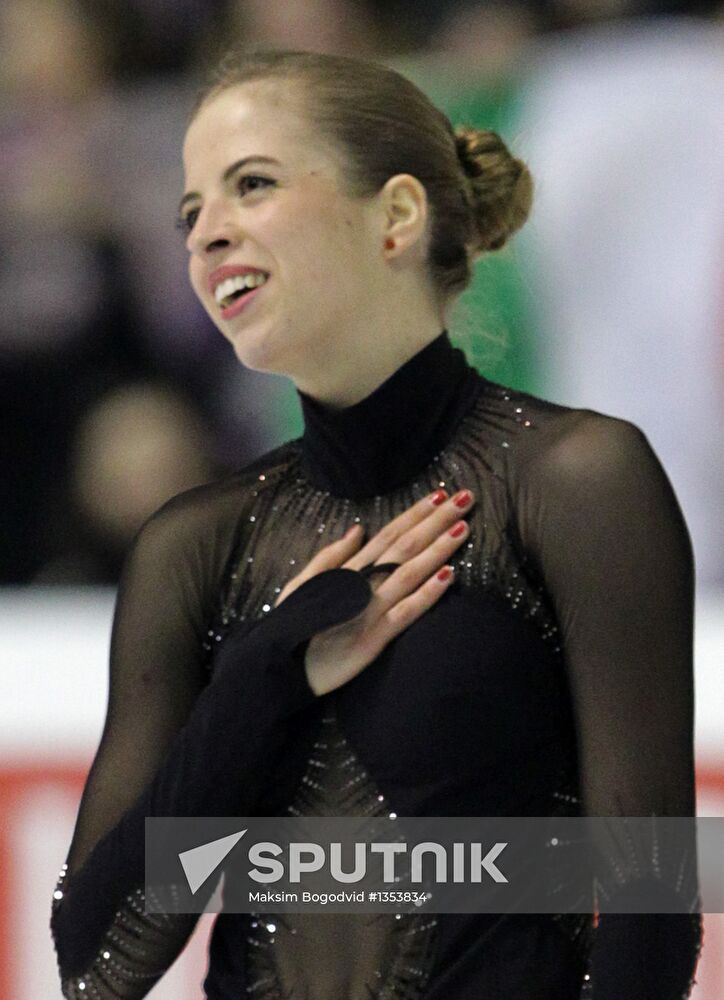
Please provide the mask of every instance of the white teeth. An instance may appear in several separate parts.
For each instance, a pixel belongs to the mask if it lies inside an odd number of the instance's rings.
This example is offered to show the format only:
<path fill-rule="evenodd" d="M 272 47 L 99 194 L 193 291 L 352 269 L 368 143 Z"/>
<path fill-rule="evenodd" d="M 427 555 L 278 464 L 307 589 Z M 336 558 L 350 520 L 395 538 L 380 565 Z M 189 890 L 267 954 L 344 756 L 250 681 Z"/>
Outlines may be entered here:
<path fill-rule="evenodd" d="M 267 275 L 259 272 L 242 275 L 236 275 L 224 280 L 216 286 L 214 294 L 217 305 L 225 305 L 224 301 L 235 292 L 247 288 L 251 289 L 264 283 L 267 279 Z"/>

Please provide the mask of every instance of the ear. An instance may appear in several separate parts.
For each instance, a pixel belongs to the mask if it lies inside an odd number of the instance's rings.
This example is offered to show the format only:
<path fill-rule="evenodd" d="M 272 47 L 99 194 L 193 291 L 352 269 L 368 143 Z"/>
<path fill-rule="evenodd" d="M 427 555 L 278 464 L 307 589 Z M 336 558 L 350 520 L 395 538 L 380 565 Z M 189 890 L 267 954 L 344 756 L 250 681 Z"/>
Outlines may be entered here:
<path fill-rule="evenodd" d="M 386 252 L 386 256 L 397 256 L 416 244 L 423 250 L 428 214 L 428 204 L 426 190 L 417 178 L 409 174 L 398 174 L 388 179 L 379 193 L 383 215 L 382 242 L 389 237 L 395 240 L 395 249 Z"/>

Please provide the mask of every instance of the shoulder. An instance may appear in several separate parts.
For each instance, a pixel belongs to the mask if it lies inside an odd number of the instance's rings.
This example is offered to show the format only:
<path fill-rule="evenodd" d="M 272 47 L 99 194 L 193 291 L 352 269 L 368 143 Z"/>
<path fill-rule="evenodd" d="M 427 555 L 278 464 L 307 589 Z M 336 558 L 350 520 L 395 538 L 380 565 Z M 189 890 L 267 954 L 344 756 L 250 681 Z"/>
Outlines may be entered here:
<path fill-rule="evenodd" d="M 643 463 L 648 466 L 658 462 L 649 441 L 642 429 L 631 421 L 587 409 L 567 409 L 546 426 L 529 461 L 530 470 L 542 476 L 580 486 L 614 481 L 622 474 L 631 474 Z"/>
<path fill-rule="evenodd" d="M 142 524 L 134 540 L 134 549 L 143 548 L 146 552 L 170 555 L 206 551 L 219 555 L 231 545 L 247 509 L 261 492 L 271 488 L 286 472 L 295 453 L 295 442 L 291 441 L 269 450 L 240 469 L 217 480 L 188 489 L 169 499 Z"/>
<path fill-rule="evenodd" d="M 674 489 L 662 462 L 642 428 L 632 421 L 589 409 L 557 406 L 529 396 L 531 418 L 530 433 L 521 436 L 519 449 L 512 449 L 509 481 L 513 516 L 522 534 L 530 544 L 546 535 L 562 545 L 566 539 L 589 544 L 597 539 L 627 539 L 631 545 L 637 537 L 656 535 L 662 540 L 673 535 L 688 547 L 688 529 Z"/>
<path fill-rule="evenodd" d="M 507 450 L 506 478 L 509 522 L 515 538 L 537 566 L 542 577 L 553 587 L 553 580 L 573 579 L 587 568 L 594 571 L 605 565 L 610 573 L 613 566 L 648 568 L 653 579 L 658 571 L 651 561 L 667 553 L 674 559 L 682 580 L 689 578 L 694 558 L 688 528 L 670 479 L 644 431 L 632 421 L 590 409 L 561 406 L 536 397 L 511 393 L 510 405 L 521 408 L 528 423 Z"/>
<path fill-rule="evenodd" d="M 610 480 L 643 464 L 649 467 L 660 464 L 644 431 L 632 421 L 588 408 L 567 406 L 530 393 L 491 383 L 488 399 L 494 399 L 496 423 L 505 430 L 506 450 L 510 474 L 522 484 L 533 480 L 542 484 L 549 480 L 559 483 L 568 482 L 573 486 Z"/>
<path fill-rule="evenodd" d="M 536 517 L 562 503 L 571 511 L 576 505 L 581 514 L 598 510 L 600 501 L 608 497 L 610 509 L 646 504 L 653 509 L 664 503 L 675 506 L 676 500 L 666 472 L 646 433 L 635 422 L 589 408 L 567 406 L 536 395 L 488 381 L 478 414 L 479 443 L 499 470 L 500 478 L 506 483 L 514 514 Z"/>

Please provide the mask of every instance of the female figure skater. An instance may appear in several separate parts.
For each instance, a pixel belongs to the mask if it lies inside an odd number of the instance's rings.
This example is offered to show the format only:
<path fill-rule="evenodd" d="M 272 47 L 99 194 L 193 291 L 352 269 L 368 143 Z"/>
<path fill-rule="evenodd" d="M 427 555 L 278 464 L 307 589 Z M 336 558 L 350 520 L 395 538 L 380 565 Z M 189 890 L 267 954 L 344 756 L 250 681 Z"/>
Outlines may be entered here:
<path fill-rule="evenodd" d="M 312 53 L 260 52 L 225 59 L 195 108 L 183 148 L 187 188 L 180 205 L 192 286 L 243 365 L 293 378 L 304 416 L 304 432 L 227 479 L 183 493 L 160 509 L 139 532 L 123 571 L 113 625 L 107 722 L 85 789 L 70 851 L 55 890 L 51 921 L 65 997 L 141 997 L 161 978 L 188 938 L 198 917 L 144 914 L 144 816 L 274 815 L 525 816 L 694 816 L 692 661 L 693 563 L 689 536 L 670 483 L 642 431 L 623 419 L 554 404 L 487 380 L 449 342 L 446 311 L 469 281 L 475 256 L 499 248 L 526 219 L 533 195 L 530 173 L 493 132 L 452 128 L 446 117 L 404 77 L 375 63 Z M 591 915 L 425 914 L 220 914 L 214 921 L 205 987 L 207 998 L 506 1000 L 672 1000 L 689 995 L 700 938 L 699 914 L 603 915 L 594 929 Z"/>

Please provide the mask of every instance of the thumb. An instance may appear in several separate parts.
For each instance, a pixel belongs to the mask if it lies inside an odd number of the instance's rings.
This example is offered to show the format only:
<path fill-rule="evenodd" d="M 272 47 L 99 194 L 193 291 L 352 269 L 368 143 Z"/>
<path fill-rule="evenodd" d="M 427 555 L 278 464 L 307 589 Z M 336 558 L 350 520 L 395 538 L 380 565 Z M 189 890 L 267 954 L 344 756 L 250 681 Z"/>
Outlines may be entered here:
<path fill-rule="evenodd" d="M 324 568 L 336 568 L 348 559 L 350 554 L 358 549 L 364 537 L 365 532 L 363 527 L 360 523 L 356 523 L 346 531 L 342 537 L 326 546 L 316 554 L 312 561 L 319 559 Z"/>
<path fill-rule="evenodd" d="M 342 565 L 359 546 L 364 534 L 364 528 L 358 523 L 353 526 L 339 539 L 325 546 L 315 554 L 299 575 L 305 579 L 311 576 L 330 568 L 336 568 Z"/>
<path fill-rule="evenodd" d="M 301 571 L 287 583 L 277 598 L 276 605 L 280 603 L 299 586 L 313 576 L 326 570 L 341 567 L 358 548 L 364 536 L 364 530 L 362 525 L 358 523 L 353 526 L 339 539 L 325 546 L 317 552 Z"/>

